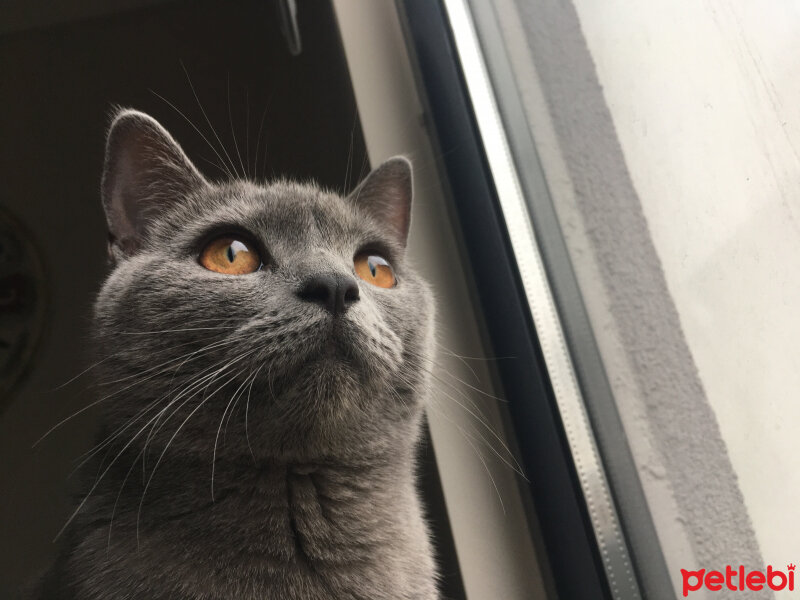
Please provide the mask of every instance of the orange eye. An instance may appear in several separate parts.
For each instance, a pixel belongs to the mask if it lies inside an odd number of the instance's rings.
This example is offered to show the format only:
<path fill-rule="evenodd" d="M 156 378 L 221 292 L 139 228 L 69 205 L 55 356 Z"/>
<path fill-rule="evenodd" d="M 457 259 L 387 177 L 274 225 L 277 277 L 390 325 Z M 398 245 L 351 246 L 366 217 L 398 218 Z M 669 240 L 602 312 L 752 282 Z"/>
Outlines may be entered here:
<path fill-rule="evenodd" d="M 234 275 L 241 275 L 255 272 L 261 267 L 262 261 L 257 251 L 248 243 L 234 237 L 221 237 L 211 241 L 200 253 L 199 263 L 207 269 L 220 273 Z"/>
<path fill-rule="evenodd" d="M 396 286 L 396 279 L 391 265 L 382 256 L 366 253 L 355 256 L 354 265 L 356 273 L 360 278 L 375 286 L 385 288 L 390 288 Z"/>

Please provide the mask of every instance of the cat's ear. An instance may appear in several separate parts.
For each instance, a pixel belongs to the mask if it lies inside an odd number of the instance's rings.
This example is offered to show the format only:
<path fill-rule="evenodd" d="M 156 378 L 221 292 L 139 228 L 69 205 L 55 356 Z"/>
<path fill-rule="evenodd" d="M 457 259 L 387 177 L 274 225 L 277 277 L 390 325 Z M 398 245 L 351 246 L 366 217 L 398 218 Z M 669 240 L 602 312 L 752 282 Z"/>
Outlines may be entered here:
<path fill-rule="evenodd" d="M 412 165 L 406 158 L 399 156 L 389 159 L 371 172 L 350 195 L 349 199 L 355 204 L 385 226 L 395 240 L 405 248 L 409 231 L 413 188 Z"/>
<path fill-rule="evenodd" d="M 108 224 L 110 249 L 113 256 L 134 254 L 139 247 L 148 223 L 170 204 L 181 200 L 194 191 L 208 184 L 171 135 L 153 117 L 137 111 L 125 109 L 116 112 L 107 136 L 105 162 L 101 188 L 102 200 Z"/>

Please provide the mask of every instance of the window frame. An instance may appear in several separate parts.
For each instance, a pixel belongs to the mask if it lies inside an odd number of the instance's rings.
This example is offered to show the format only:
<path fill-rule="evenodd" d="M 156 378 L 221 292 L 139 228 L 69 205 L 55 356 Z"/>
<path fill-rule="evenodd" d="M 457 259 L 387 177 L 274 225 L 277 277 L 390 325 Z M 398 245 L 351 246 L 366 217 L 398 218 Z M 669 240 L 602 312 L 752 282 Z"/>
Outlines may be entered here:
<path fill-rule="evenodd" d="M 646 500 L 581 296 L 501 37 L 492 3 L 478 0 L 398 0 L 398 4 L 439 155 L 442 173 L 451 188 L 452 208 L 460 228 L 492 350 L 497 355 L 518 357 L 497 365 L 533 497 L 557 591 L 563 597 L 640 598 L 673 589 Z M 521 272 L 530 270 L 520 259 L 539 260 L 544 268 L 544 297 L 532 297 Z M 509 221 L 508 199 L 515 185 L 528 222 Z M 516 247 L 509 228 L 529 228 L 533 248 Z M 551 346 L 543 350 L 542 335 L 563 342 L 560 373 L 555 365 Z M 498 157 L 498 147 L 487 151 L 487 128 L 494 128 L 506 156 Z M 552 303 L 554 318 L 542 320 L 540 303 Z M 498 173 L 497 165 L 506 162 L 506 173 Z M 480 106 L 479 94 L 490 100 Z"/>

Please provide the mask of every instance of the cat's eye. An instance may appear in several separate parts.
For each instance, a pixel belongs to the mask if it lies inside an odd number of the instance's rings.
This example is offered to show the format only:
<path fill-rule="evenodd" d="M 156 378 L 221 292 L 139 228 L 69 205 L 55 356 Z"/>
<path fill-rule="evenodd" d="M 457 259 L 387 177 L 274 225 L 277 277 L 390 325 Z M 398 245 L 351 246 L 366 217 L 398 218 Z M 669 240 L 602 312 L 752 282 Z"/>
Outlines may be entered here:
<path fill-rule="evenodd" d="M 357 255 L 354 260 L 354 265 L 356 273 L 360 278 L 375 286 L 385 288 L 390 288 L 396 286 L 396 279 L 392 268 L 388 261 L 379 255 L 366 252 Z"/>
<path fill-rule="evenodd" d="M 220 273 L 232 275 L 243 275 L 258 271 L 262 264 L 261 258 L 253 244 L 239 237 L 231 236 L 224 236 L 215 239 L 208 243 L 201 252 L 199 259 L 200 264 L 207 269 Z"/>

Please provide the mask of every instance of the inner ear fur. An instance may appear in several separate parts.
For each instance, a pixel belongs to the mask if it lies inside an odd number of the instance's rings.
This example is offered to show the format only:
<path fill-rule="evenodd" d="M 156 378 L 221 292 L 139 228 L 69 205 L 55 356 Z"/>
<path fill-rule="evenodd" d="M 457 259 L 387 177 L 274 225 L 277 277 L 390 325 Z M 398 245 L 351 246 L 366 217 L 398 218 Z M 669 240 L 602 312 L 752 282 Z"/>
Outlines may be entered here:
<path fill-rule="evenodd" d="M 144 113 L 129 109 L 123 109 L 116 112 L 108 132 L 101 189 L 102 201 L 109 229 L 109 240 L 113 254 L 131 255 L 137 251 L 150 221 L 174 202 L 180 202 L 198 189 L 209 185 L 175 140 L 156 120 Z"/>
<path fill-rule="evenodd" d="M 369 174 L 347 198 L 386 227 L 398 243 L 405 247 L 409 233 L 413 190 L 413 177 L 411 162 L 403 156 L 396 156 L 384 162 Z"/>

